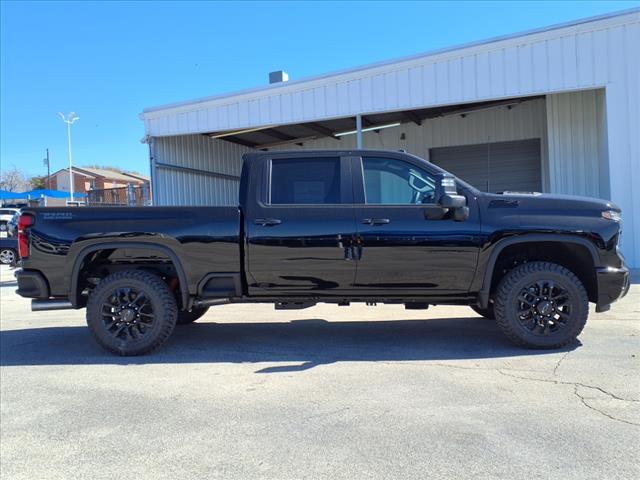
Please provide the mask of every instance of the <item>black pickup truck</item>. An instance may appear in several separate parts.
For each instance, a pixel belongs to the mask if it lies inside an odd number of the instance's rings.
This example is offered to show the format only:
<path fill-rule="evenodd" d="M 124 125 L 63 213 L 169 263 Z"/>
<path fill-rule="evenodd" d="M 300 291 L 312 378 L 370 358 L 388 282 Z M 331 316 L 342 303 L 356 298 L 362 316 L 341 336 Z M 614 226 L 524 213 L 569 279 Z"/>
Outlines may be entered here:
<path fill-rule="evenodd" d="M 244 155 L 238 207 L 71 208 L 25 208 L 18 222 L 18 241 L 22 269 L 16 272 L 19 294 L 32 299 L 32 310 L 87 308 L 87 324 L 100 345 L 121 356 L 147 353 L 164 343 L 178 324 L 190 323 L 203 315 L 210 306 L 236 302 L 270 302 L 278 309 L 304 309 L 322 301 L 346 306 L 351 302 L 404 304 L 407 309 L 421 309 L 435 304 L 468 305 L 485 317 L 493 318 L 509 339 L 524 347 L 557 348 L 577 338 L 587 321 L 589 301 L 595 303 L 597 312 L 604 311 L 629 290 L 629 272 L 618 249 L 621 232 L 621 210 L 613 203 L 596 199 L 531 193 L 485 194 L 427 161 L 403 152 L 357 150 L 335 151 L 258 152 Z"/>

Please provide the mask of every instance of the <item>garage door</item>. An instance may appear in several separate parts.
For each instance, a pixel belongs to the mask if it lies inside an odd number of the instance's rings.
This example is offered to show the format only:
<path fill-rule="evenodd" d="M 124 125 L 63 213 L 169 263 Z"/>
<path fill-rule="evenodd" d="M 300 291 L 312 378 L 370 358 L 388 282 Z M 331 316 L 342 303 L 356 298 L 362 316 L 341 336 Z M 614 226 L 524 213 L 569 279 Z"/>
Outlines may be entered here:
<path fill-rule="evenodd" d="M 491 143 L 464 146 L 436 148 L 430 149 L 430 161 L 441 167 L 481 190 L 490 192 L 517 191 L 523 192 L 542 191 L 541 168 L 540 139 Z"/>

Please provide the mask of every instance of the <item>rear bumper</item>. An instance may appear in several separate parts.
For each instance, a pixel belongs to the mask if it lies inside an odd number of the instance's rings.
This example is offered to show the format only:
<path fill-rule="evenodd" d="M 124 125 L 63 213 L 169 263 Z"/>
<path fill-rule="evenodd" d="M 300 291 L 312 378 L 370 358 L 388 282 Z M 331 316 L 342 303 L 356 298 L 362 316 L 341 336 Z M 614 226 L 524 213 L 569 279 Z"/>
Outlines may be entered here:
<path fill-rule="evenodd" d="M 50 296 L 49 286 L 44 276 L 39 271 L 19 269 L 15 271 L 15 276 L 17 280 L 18 286 L 16 293 L 22 297 L 31 298 L 48 299 Z"/>
<path fill-rule="evenodd" d="M 596 272 L 598 291 L 598 298 L 596 311 L 600 312 L 608 310 L 610 304 L 623 297 L 627 294 L 630 286 L 630 276 L 629 269 L 624 266 L 620 268 L 606 267 L 597 268 Z"/>

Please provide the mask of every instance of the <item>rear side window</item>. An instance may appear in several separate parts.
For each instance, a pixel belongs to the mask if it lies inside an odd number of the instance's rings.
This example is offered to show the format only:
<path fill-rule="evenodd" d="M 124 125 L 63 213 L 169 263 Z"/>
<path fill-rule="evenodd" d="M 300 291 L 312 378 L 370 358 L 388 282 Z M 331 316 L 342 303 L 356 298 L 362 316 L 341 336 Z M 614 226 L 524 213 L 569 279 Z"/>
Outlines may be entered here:
<path fill-rule="evenodd" d="M 272 159 L 271 170 L 270 204 L 337 204 L 342 203 L 341 194 L 340 157 L 323 157 L 321 158 L 280 159 Z"/>

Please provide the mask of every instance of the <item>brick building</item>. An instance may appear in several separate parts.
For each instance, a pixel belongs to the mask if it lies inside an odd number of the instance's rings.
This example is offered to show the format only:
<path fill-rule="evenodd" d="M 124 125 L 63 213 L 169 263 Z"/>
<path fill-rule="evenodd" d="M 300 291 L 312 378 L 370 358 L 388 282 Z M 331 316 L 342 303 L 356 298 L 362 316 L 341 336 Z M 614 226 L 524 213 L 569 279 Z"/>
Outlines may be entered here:
<path fill-rule="evenodd" d="M 74 191 L 80 193 L 86 193 L 91 190 L 101 189 L 118 188 L 125 187 L 129 184 L 136 186 L 141 186 L 144 184 L 149 184 L 149 177 L 140 174 L 124 173 L 103 169 L 88 167 L 73 167 L 74 187 Z M 68 169 L 62 169 L 52 174 L 49 187 L 50 189 L 62 191 L 69 191 L 69 170 Z"/>

